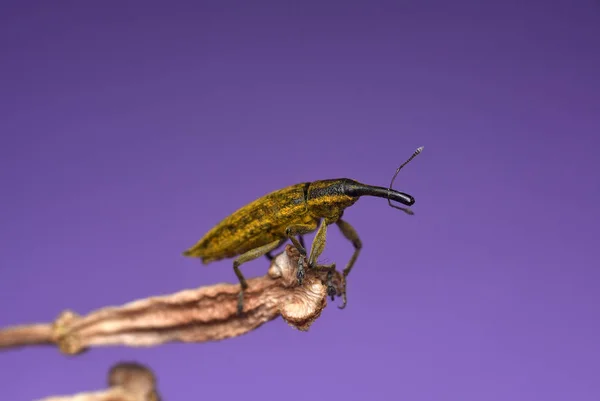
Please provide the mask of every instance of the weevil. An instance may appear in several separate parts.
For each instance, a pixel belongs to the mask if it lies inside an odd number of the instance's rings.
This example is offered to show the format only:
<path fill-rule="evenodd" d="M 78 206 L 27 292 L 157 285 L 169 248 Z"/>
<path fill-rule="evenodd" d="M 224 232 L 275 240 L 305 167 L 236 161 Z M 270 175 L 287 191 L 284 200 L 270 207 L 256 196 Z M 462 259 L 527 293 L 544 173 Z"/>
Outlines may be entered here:
<path fill-rule="evenodd" d="M 316 260 L 324 250 L 327 228 L 331 224 L 336 224 L 344 237 L 352 243 L 355 251 L 343 271 L 342 305 L 338 307 L 342 309 L 347 305 L 346 289 L 346 279 L 353 267 L 362 248 L 362 243 L 355 229 L 342 218 L 344 210 L 356 203 L 361 196 L 373 196 L 387 199 L 390 206 L 412 215 L 410 208 L 394 205 L 392 200 L 411 207 L 416 200 L 409 194 L 392 189 L 394 181 L 400 170 L 422 151 L 424 147 L 419 147 L 396 171 L 392 178 L 389 188 L 367 185 L 348 178 L 330 179 L 295 184 L 275 191 L 261 197 L 232 213 L 204 235 L 195 245 L 183 252 L 184 256 L 201 258 L 203 264 L 234 257 L 233 268 L 241 286 L 238 298 L 238 313 L 242 314 L 244 293 L 248 286 L 245 278 L 240 270 L 240 265 L 263 256 L 272 259 L 271 252 L 290 240 L 300 253 L 297 277 L 301 285 L 305 273 L 303 260 L 307 255 L 302 235 L 317 231 L 315 235 L 307 261 L 309 268 L 327 270 L 329 280 L 336 265 L 317 265 Z M 328 292 L 332 299 L 335 292 L 328 280 Z"/>

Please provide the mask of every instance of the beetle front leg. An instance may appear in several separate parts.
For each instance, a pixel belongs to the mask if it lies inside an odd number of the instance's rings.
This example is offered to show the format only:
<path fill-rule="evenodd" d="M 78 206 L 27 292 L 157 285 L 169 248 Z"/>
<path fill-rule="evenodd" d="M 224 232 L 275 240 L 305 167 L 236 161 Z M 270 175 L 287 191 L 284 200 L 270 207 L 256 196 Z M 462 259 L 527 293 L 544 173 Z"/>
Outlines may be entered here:
<path fill-rule="evenodd" d="M 286 237 L 290 239 L 293 244 L 297 249 L 301 255 L 298 262 L 298 267 L 297 278 L 299 282 L 299 285 L 302 285 L 305 274 L 304 267 L 304 259 L 307 255 L 306 249 L 295 236 L 310 233 L 308 232 L 314 231 L 315 227 L 307 224 L 297 225 L 288 226 L 285 231 Z"/>
<path fill-rule="evenodd" d="M 336 223 L 344 237 L 352 242 L 355 250 L 351 258 L 343 272 L 342 295 L 343 300 L 342 305 L 338 307 L 341 309 L 345 308 L 347 303 L 346 288 L 346 279 L 356 261 L 362 247 L 362 243 L 356 231 L 350 224 L 343 220 L 339 219 Z"/>
<path fill-rule="evenodd" d="M 241 314 L 243 310 L 243 304 L 244 292 L 248 287 L 246 280 L 238 267 L 243 264 L 250 261 L 262 256 L 275 249 L 279 246 L 281 241 L 277 240 L 263 246 L 250 250 L 236 258 L 233 263 L 233 268 L 236 275 L 239 281 L 241 286 L 241 290 L 238 296 L 237 314 Z"/>

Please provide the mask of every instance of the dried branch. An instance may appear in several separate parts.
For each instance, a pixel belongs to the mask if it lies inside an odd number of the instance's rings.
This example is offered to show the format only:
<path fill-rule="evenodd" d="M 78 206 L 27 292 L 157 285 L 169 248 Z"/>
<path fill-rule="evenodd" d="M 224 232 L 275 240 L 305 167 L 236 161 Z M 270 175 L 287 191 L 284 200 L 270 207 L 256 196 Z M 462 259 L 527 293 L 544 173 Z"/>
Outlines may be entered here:
<path fill-rule="evenodd" d="M 324 272 L 308 270 L 302 286 L 298 286 L 296 276 L 299 254 L 295 247 L 288 245 L 284 251 L 273 259 L 267 275 L 248 280 L 249 288 L 245 291 L 244 314 L 239 317 L 236 312 L 237 296 L 240 289 L 239 284 L 221 284 L 178 292 L 171 295 L 152 297 L 135 301 L 116 307 L 107 307 L 92 312 L 85 316 L 80 316 L 68 310 L 63 312 L 54 323 L 12 327 L 0 331 L 0 349 L 29 345 L 56 344 L 64 354 L 72 355 L 80 353 L 93 346 L 123 345 L 136 347 L 143 346 L 154 346 L 170 342 L 201 342 L 222 340 L 247 333 L 280 316 L 292 327 L 306 331 L 319 316 L 326 305 L 327 291 Z M 341 293 L 342 276 L 336 271 L 333 278 L 338 297 Z"/>
<path fill-rule="evenodd" d="M 105 390 L 81 393 L 69 396 L 54 396 L 42 399 L 37 401 L 160 401 L 160 396 L 156 388 L 156 380 L 152 371 L 147 367 L 138 363 L 132 362 L 121 362 L 110 368 L 108 375 L 108 388 Z"/>

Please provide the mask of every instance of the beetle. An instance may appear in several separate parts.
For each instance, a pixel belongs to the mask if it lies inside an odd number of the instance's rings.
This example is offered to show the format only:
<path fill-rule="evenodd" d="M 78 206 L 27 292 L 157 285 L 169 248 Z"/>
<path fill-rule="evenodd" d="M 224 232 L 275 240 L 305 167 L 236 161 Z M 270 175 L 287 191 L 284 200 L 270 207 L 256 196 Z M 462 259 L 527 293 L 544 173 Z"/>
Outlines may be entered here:
<path fill-rule="evenodd" d="M 387 199 L 390 206 L 412 215 L 410 208 L 393 205 L 392 200 L 407 206 L 413 205 L 416 201 L 411 195 L 392 189 L 393 183 L 399 171 L 424 149 L 420 146 L 396 171 L 390 183 L 390 188 L 367 185 L 348 178 L 330 179 L 295 184 L 275 191 L 261 197 L 239 209 L 224 219 L 210 230 L 193 246 L 183 252 L 184 256 L 201 258 L 203 264 L 234 257 L 233 268 L 241 286 L 238 298 L 238 313 L 242 314 L 244 291 L 249 287 L 239 268 L 242 264 L 263 256 L 272 259 L 271 252 L 280 247 L 289 239 L 301 254 L 298 267 L 297 277 L 300 285 L 305 274 L 303 260 L 307 255 L 302 235 L 316 231 L 307 262 L 309 268 L 329 271 L 328 278 L 328 294 L 333 298 L 335 292 L 330 281 L 335 265 L 317 265 L 316 260 L 324 250 L 327 226 L 335 223 L 345 238 L 351 242 L 354 248 L 354 253 L 343 271 L 342 309 L 346 306 L 347 300 L 345 286 L 347 277 L 355 263 L 362 247 L 362 243 L 354 228 L 342 218 L 344 210 L 356 203 L 361 196 L 373 196 Z"/>

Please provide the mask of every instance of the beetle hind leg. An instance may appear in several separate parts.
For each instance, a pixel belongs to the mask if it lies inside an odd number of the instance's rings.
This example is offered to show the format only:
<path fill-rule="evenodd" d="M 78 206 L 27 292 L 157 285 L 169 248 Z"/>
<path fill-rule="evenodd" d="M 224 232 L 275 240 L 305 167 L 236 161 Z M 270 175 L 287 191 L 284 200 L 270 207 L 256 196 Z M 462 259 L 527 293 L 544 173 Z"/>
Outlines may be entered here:
<path fill-rule="evenodd" d="M 243 312 L 244 292 L 248 287 L 246 280 L 239 268 L 242 264 L 258 258 L 266 254 L 280 246 L 281 241 L 277 240 L 263 246 L 250 250 L 236 258 L 233 262 L 233 268 L 236 275 L 240 283 L 241 287 L 238 297 L 237 311 L 239 315 Z"/>

